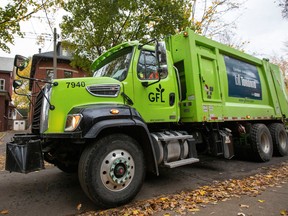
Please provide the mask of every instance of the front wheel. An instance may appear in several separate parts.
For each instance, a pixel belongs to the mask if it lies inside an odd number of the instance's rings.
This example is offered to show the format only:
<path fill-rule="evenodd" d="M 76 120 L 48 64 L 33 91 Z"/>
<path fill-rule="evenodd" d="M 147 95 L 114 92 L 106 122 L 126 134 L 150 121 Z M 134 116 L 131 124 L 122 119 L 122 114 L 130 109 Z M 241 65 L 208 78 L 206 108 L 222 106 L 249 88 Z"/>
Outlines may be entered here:
<path fill-rule="evenodd" d="M 79 179 L 81 186 L 88 197 L 96 204 L 102 207 L 108 208 L 118 206 L 127 203 L 133 199 L 139 191 L 143 183 L 145 176 L 145 165 L 144 156 L 140 146 L 135 140 L 128 136 L 123 134 L 113 134 L 102 138 L 86 148 L 82 154 L 80 160 L 78 170 Z"/>

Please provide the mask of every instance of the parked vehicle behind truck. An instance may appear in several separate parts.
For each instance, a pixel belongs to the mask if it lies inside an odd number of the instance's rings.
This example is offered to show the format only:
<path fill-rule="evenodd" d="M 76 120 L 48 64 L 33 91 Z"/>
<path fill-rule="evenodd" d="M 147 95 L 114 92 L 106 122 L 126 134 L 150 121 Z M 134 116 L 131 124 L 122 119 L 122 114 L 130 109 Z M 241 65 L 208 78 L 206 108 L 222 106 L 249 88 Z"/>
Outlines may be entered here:
<path fill-rule="evenodd" d="M 78 172 L 80 184 L 87 196 L 100 207 L 111 207 L 121 205 L 131 201 L 139 191 L 144 180 L 146 172 L 152 172 L 159 176 L 159 166 L 173 168 L 198 162 L 198 154 L 204 153 L 229 159 L 239 152 L 244 152 L 250 155 L 251 159 L 264 162 L 270 160 L 273 155 L 287 156 L 288 150 L 286 124 L 288 113 L 288 102 L 283 77 L 278 67 L 267 60 L 261 60 L 196 34 L 190 29 L 168 38 L 161 42 L 156 41 L 142 44 L 137 41 L 125 42 L 109 50 L 92 63 L 93 77 L 66 79 L 56 79 L 46 84 L 37 97 L 34 107 L 31 134 L 16 134 L 13 141 L 7 144 L 6 171 L 27 173 L 44 168 L 44 160 L 56 166 L 65 172 Z M 19 69 L 24 69 L 25 57 L 15 56 L 15 66 Z M 44 82 L 34 78 L 33 82 Z M 19 83 L 15 82 L 14 87 L 18 87 Z"/>

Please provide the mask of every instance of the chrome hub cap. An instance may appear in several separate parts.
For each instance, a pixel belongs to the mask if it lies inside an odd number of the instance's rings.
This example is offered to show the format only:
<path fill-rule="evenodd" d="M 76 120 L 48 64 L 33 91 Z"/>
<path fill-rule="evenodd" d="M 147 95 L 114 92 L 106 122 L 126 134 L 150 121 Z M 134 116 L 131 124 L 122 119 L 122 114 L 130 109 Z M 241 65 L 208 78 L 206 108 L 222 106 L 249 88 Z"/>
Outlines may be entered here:
<path fill-rule="evenodd" d="M 101 174 L 100 172 L 102 182 L 104 186 L 108 189 L 112 191 L 119 191 L 124 189 L 130 184 L 132 179 L 133 179 L 135 166 L 134 161 L 132 157 L 127 151 L 123 150 L 114 150 L 106 156 L 102 162 L 101 167 Z"/>
<path fill-rule="evenodd" d="M 285 149 L 287 144 L 286 136 L 285 132 L 286 133 L 285 131 L 281 131 L 279 135 L 279 144 L 281 148 L 281 149 Z"/>
<path fill-rule="evenodd" d="M 261 148 L 263 152 L 267 154 L 268 152 L 269 154 L 270 148 L 270 143 L 269 138 L 267 134 L 263 134 L 261 137 Z"/>

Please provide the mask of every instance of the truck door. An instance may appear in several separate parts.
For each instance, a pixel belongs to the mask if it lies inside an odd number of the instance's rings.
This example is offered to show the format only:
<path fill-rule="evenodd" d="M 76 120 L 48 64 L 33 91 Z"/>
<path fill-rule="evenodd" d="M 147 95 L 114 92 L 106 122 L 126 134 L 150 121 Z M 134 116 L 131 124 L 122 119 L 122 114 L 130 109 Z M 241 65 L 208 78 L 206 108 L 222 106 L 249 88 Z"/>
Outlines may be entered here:
<path fill-rule="evenodd" d="M 219 72 L 217 64 L 216 56 L 209 53 L 208 55 L 202 53 L 198 54 L 198 58 L 200 73 L 200 81 L 203 105 L 203 114 L 206 119 L 210 121 L 217 121 L 223 118 L 223 109 L 221 93 L 221 85 L 219 77 Z"/>
<path fill-rule="evenodd" d="M 145 50 L 139 50 L 135 57 L 134 61 L 138 63 L 133 65 L 134 99 L 134 106 L 138 111 L 147 123 L 156 122 L 177 122 L 179 117 L 178 102 L 178 92 L 176 84 L 175 73 L 172 73 L 171 69 L 164 69 L 163 73 L 161 73 L 161 78 L 159 82 L 158 82 L 160 74 L 157 71 L 157 65 L 155 53 L 154 51 Z"/>
<path fill-rule="evenodd" d="M 202 92 L 203 101 L 208 102 L 221 102 L 221 94 L 219 76 L 216 58 L 206 56 L 202 55 L 198 55 L 199 59 L 200 77 Z"/>

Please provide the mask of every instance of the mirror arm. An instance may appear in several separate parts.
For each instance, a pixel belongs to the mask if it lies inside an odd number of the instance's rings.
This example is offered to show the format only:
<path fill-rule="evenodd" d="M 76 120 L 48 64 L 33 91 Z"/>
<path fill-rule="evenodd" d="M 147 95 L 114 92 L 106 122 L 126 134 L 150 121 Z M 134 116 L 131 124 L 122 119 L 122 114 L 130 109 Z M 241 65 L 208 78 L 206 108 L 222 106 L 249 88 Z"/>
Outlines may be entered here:
<path fill-rule="evenodd" d="M 153 85 L 159 82 L 160 82 L 161 78 L 160 74 L 159 72 L 159 76 L 157 81 L 150 83 L 146 82 L 142 82 L 142 86 L 146 88 L 149 86 Z"/>
<path fill-rule="evenodd" d="M 20 96 L 26 96 L 30 103 L 31 103 L 32 107 L 34 106 L 31 99 L 31 98 L 32 97 L 27 94 L 18 93 L 14 87 L 14 93 Z"/>
<path fill-rule="evenodd" d="M 29 97 L 28 94 L 18 93 L 14 87 L 14 93 L 20 96 L 25 96 Z"/>
<path fill-rule="evenodd" d="M 19 74 L 18 71 L 18 67 L 16 70 L 16 75 L 21 78 L 24 79 L 32 80 L 33 81 L 47 83 L 53 85 L 53 82 L 48 81 L 39 79 L 26 77 Z"/>
<path fill-rule="evenodd" d="M 45 98 L 49 105 L 49 109 L 52 110 L 56 109 L 55 108 L 55 106 L 51 104 L 49 100 L 45 94 L 42 87 L 42 90 L 38 83 L 37 81 L 36 84 L 37 86 L 43 94 L 44 98 Z"/>

